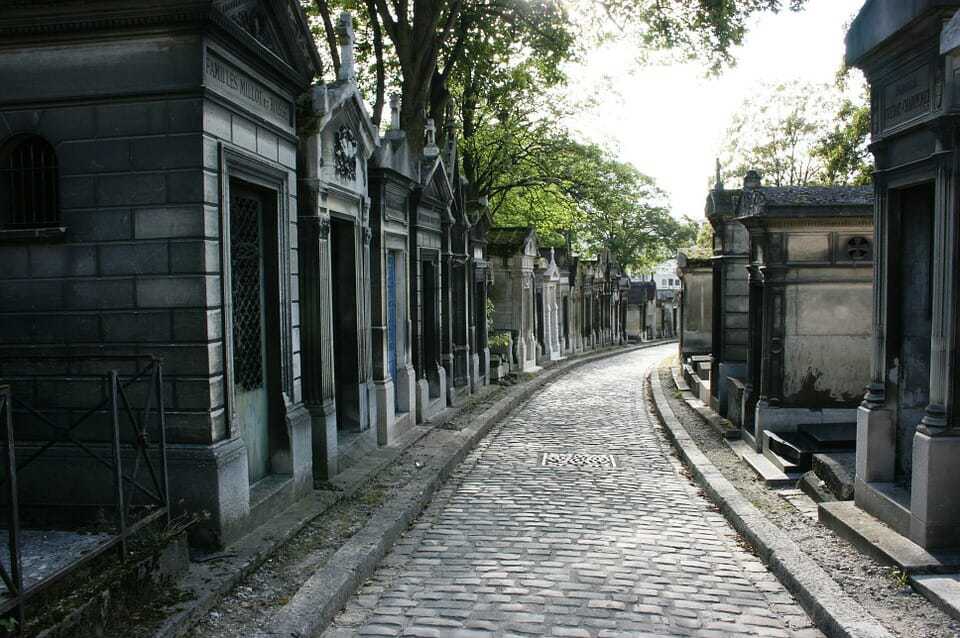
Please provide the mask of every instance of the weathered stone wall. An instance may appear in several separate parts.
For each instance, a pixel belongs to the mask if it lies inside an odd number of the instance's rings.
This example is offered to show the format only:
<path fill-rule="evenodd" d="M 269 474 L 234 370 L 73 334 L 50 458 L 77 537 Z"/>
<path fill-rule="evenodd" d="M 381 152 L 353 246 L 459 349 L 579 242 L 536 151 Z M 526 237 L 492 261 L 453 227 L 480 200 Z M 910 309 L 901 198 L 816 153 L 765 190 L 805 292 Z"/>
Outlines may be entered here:
<path fill-rule="evenodd" d="M 713 277 L 712 266 L 691 269 L 683 274 L 683 293 L 682 302 L 683 306 L 682 347 L 684 354 L 702 354 L 710 351 L 712 346 L 713 296 Z"/>
<path fill-rule="evenodd" d="M 862 400 L 863 389 L 869 381 L 872 287 L 869 280 L 830 284 L 830 272 L 822 272 L 825 282 L 787 285 L 784 292 L 785 306 L 784 372 L 783 392 L 785 405 L 828 407 L 853 407 Z M 837 279 L 845 278 L 848 273 L 831 272 Z M 871 272 L 867 269 L 863 272 L 868 278 Z"/>

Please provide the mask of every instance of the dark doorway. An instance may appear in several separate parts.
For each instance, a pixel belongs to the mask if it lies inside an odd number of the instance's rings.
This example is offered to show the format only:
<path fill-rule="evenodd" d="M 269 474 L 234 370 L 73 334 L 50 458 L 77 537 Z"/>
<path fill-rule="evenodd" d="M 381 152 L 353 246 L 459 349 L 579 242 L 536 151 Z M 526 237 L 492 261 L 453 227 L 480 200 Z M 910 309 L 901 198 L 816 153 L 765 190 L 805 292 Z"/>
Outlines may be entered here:
<path fill-rule="evenodd" d="M 352 222 L 332 219 L 330 232 L 332 255 L 332 283 L 334 338 L 334 375 L 336 386 L 337 425 L 339 431 L 359 431 L 362 425 L 360 416 L 358 306 L 356 274 L 357 259 L 355 227 Z"/>
<path fill-rule="evenodd" d="M 398 389 L 397 380 L 397 351 L 398 347 L 397 322 L 398 314 L 397 263 L 397 251 L 388 251 L 386 263 L 386 299 L 387 321 L 387 354 L 389 374 L 394 383 L 395 399 Z"/>
<path fill-rule="evenodd" d="M 541 348 L 541 352 L 547 352 L 547 347 L 544 336 L 544 310 L 543 295 L 542 291 L 538 291 L 535 296 L 536 312 L 536 337 Z"/>
<path fill-rule="evenodd" d="M 422 323 L 423 346 L 425 374 L 428 379 L 430 398 L 436 398 L 440 396 L 440 386 L 437 366 L 440 360 L 439 343 L 439 332 L 437 263 L 430 259 L 422 261 L 422 279 L 421 283 L 422 299 Z"/>
<path fill-rule="evenodd" d="M 248 478 L 252 484 L 270 473 L 270 455 L 282 445 L 283 436 L 271 433 L 271 423 L 280 423 L 281 395 L 280 310 L 276 192 L 233 179 L 230 183 L 229 235 L 231 321 L 232 327 L 233 413 L 248 453 Z"/>
<path fill-rule="evenodd" d="M 748 305 L 749 313 L 748 381 L 751 387 L 750 391 L 747 395 L 742 416 L 742 428 L 749 433 L 753 434 L 755 407 L 761 391 L 762 375 L 762 364 L 764 340 L 763 336 L 764 326 L 763 286 L 757 284 L 750 284 Z"/>
<path fill-rule="evenodd" d="M 893 329 L 891 333 L 894 350 L 891 354 L 897 373 L 891 376 L 897 405 L 896 473 L 898 480 L 909 483 L 912 472 L 912 457 L 913 437 L 929 401 L 931 350 L 933 221 L 935 192 L 933 182 L 891 193 L 891 225 L 898 228 L 889 233 L 899 259 L 891 271 L 890 296 Z"/>
<path fill-rule="evenodd" d="M 561 328 L 564 346 L 565 350 L 570 350 L 570 345 L 568 328 L 569 324 L 569 297 L 565 296 L 562 299 L 562 324 Z"/>

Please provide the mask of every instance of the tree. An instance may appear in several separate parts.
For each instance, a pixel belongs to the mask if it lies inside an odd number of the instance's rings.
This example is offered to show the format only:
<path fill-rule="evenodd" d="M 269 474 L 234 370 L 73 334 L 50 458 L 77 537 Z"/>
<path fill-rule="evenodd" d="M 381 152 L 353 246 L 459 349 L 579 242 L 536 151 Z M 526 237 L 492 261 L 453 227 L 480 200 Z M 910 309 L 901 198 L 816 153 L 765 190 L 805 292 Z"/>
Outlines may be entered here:
<path fill-rule="evenodd" d="M 590 33 L 601 38 L 628 31 L 639 35 L 646 46 L 659 49 L 679 49 L 691 57 L 703 57 L 714 70 L 732 61 L 731 49 L 742 41 L 749 16 L 761 11 L 779 11 L 783 0 L 670 0 L 604 0 L 598 4 L 584 1 L 578 8 L 583 18 L 578 21 L 567 15 L 560 0 L 361 0 L 302 0 L 322 21 L 324 36 L 335 68 L 338 64 L 332 14 L 335 8 L 363 9 L 379 71 L 395 62 L 402 99 L 401 124 L 416 147 L 420 143 L 427 114 L 439 122 L 444 116 L 450 97 L 450 81 L 460 68 L 469 68 L 486 61 L 484 48 L 498 42 L 500 50 L 514 54 L 531 49 L 535 51 L 564 48 L 554 35 L 585 34 L 584 23 L 594 25 Z M 375 105 L 383 103 L 384 90 L 391 79 L 378 71 L 374 87 Z M 791 9 L 799 9 L 807 0 L 789 0 Z M 386 34 L 392 46 L 387 47 L 382 34 Z"/>
<path fill-rule="evenodd" d="M 837 110 L 840 99 L 839 91 L 829 85 L 794 83 L 765 87 L 743 103 L 727 131 L 727 144 L 721 155 L 726 177 L 741 178 L 749 169 L 760 171 L 766 184 L 776 186 L 822 184 L 825 166 L 822 159 L 814 152 L 818 144 L 820 131 L 827 129 L 832 123 L 832 114 Z"/>
<path fill-rule="evenodd" d="M 819 138 L 813 152 L 823 165 L 823 176 L 825 183 L 833 185 L 867 185 L 871 183 L 873 167 L 872 157 L 868 148 L 871 131 L 871 118 L 869 88 L 864 78 L 860 77 L 858 90 L 855 98 L 845 98 L 839 106 L 831 129 Z M 837 88 L 844 91 L 850 79 L 850 70 L 845 68 L 838 75 Z"/>
<path fill-rule="evenodd" d="M 699 60 L 706 63 L 710 71 L 717 72 L 734 62 L 732 50 L 742 43 L 750 17 L 761 12 L 779 12 L 785 7 L 795 11 L 801 10 L 808 0 L 602 0 L 598 3 L 585 0 L 584 7 L 592 19 L 593 26 L 602 36 L 611 37 L 627 35 L 638 39 L 648 52 L 668 51 L 690 60 Z M 602 6 L 603 12 L 589 12 L 591 6 Z"/>

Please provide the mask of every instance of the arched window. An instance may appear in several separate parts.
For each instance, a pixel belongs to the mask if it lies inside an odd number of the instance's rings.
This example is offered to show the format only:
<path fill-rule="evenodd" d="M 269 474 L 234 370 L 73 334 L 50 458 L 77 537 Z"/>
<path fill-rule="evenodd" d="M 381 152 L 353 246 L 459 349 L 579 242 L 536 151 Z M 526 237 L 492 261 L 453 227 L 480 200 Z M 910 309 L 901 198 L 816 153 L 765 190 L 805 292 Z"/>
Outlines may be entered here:
<path fill-rule="evenodd" d="M 57 164 L 54 149 L 47 141 L 37 135 L 21 135 L 12 138 L 0 146 L 0 228 L 9 229 L 41 228 L 59 225 L 60 221 L 57 197 Z"/>

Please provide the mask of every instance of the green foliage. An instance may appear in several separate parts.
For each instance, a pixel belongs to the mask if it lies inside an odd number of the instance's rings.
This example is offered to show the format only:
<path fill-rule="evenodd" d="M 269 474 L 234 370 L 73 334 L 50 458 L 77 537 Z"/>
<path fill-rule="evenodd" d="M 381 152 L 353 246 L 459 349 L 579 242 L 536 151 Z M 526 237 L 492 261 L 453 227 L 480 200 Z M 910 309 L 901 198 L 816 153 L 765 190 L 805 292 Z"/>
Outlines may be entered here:
<path fill-rule="evenodd" d="M 594 6 L 591 23 L 602 36 L 613 37 L 627 35 L 639 40 L 649 54 L 666 51 L 687 60 L 699 60 L 707 64 L 710 71 L 717 72 L 734 63 L 732 50 L 743 42 L 749 18 L 757 13 L 766 11 L 777 12 L 785 8 L 798 11 L 806 4 L 806 0 L 675 0 L 667 2 L 663 0 L 601 0 L 597 2 L 583 0 L 585 11 Z M 598 4 L 604 11 L 595 11 Z"/>
<path fill-rule="evenodd" d="M 725 177 L 739 180 L 750 169 L 759 170 L 767 186 L 833 185 L 857 185 L 869 183 L 871 169 L 866 145 L 870 122 L 869 105 L 864 93 L 857 99 L 847 96 L 843 85 L 799 83 L 766 86 L 744 102 L 727 131 L 727 146 L 721 154 Z"/>
<path fill-rule="evenodd" d="M 855 102 L 846 98 L 840 106 L 832 129 L 821 137 L 813 152 L 823 163 L 823 180 L 829 184 L 870 185 L 872 178 L 872 157 L 867 147 L 870 134 L 871 115 L 869 101 Z"/>
<path fill-rule="evenodd" d="M 698 224 L 698 230 L 694 242 L 681 249 L 688 257 L 701 259 L 712 257 L 714 253 L 714 231 L 712 225 L 706 222 Z"/>

